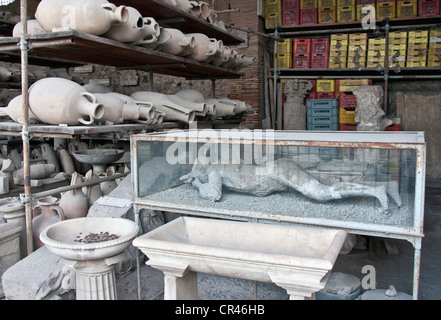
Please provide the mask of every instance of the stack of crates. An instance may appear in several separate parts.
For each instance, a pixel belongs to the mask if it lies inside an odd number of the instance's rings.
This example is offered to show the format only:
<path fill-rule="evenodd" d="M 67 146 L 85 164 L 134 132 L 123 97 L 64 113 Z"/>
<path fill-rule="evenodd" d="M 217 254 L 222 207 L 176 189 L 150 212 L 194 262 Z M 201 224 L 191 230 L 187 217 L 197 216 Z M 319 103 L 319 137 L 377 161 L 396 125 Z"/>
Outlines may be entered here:
<path fill-rule="evenodd" d="M 319 99 L 335 99 L 335 83 L 334 79 L 318 79 L 316 82 L 316 98 Z"/>
<path fill-rule="evenodd" d="M 368 79 L 342 79 L 337 82 L 336 86 L 336 90 L 338 90 L 339 106 L 339 131 L 356 131 L 357 126 L 355 119 L 355 110 L 357 106 L 357 102 L 356 97 L 353 93 L 354 89 L 360 86 L 372 85 L 372 80 Z"/>
<path fill-rule="evenodd" d="M 389 67 L 393 68 L 397 66 L 402 67 L 406 66 L 407 42 L 407 31 L 398 31 L 396 32 L 390 32 L 389 35 Z"/>
<path fill-rule="evenodd" d="M 418 30 L 416 31 L 409 31 L 408 36 L 408 44 L 406 68 L 407 67 L 411 68 L 416 67 L 426 67 L 427 65 L 428 38 L 429 32 L 428 30 Z"/>
<path fill-rule="evenodd" d="M 396 14 L 397 18 L 416 17 L 417 15 L 417 0 L 397 0 L 396 6 L 397 6 L 396 10 L 397 10 Z"/>
<path fill-rule="evenodd" d="M 441 29 L 433 29 L 431 30 L 430 31 L 430 36 L 428 60 L 428 67 L 441 67 Z"/>
<path fill-rule="evenodd" d="M 265 26 L 267 29 L 271 29 L 282 25 L 282 8 L 281 1 L 283 0 L 264 0 L 264 8 L 265 22 Z"/>
<path fill-rule="evenodd" d="M 364 17 L 372 12 L 376 13 L 375 8 L 376 0 L 356 0 L 356 20 L 358 21 L 362 21 Z M 370 9 L 365 11 L 365 13 L 363 13 L 363 7 L 366 6 L 370 6 Z"/>
<path fill-rule="evenodd" d="M 329 38 L 313 38 L 311 44 L 311 63 L 310 67 L 313 68 L 327 69 L 328 67 L 329 53 Z"/>
<path fill-rule="evenodd" d="M 337 21 L 340 22 L 349 22 L 356 21 L 356 0 L 337 0 Z"/>
<path fill-rule="evenodd" d="M 330 131 L 338 131 L 339 126 L 338 123 L 338 114 L 339 110 L 338 105 L 338 99 L 323 99 L 319 100 L 307 100 L 307 130 Z"/>
<path fill-rule="evenodd" d="M 366 67 L 367 53 L 367 33 L 356 33 L 354 34 L 349 34 L 348 58 L 347 68 L 351 68 L 360 69 Z"/>
<path fill-rule="evenodd" d="M 292 26 L 299 25 L 300 23 L 300 0 L 282 0 L 282 22 L 284 26 Z"/>
<path fill-rule="evenodd" d="M 419 16 L 428 16 L 439 15 L 440 13 L 440 1 L 438 0 L 418 0 L 418 12 Z"/>
<path fill-rule="evenodd" d="M 292 40 L 290 39 L 281 39 L 278 41 L 277 48 L 277 68 L 280 69 L 288 68 L 292 68 Z"/>
<path fill-rule="evenodd" d="M 396 17 L 396 1 L 394 0 L 376 0 L 376 13 L 377 19 L 394 18 Z"/>
<path fill-rule="evenodd" d="M 311 39 L 307 38 L 298 38 L 293 40 L 293 68 L 306 69 L 310 67 L 310 61 L 311 43 Z"/>
<path fill-rule="evenodd" d="M 332 23 L 336 22 L 337 15 L 336 8 L 336 0 L 318 0 L 318 19 L 319 23 Z"/>
<path fill-rule="evenodd" d="M 368 58 L 366 66 L 368 68 L 376 68 L 380 65 L 383 69 L 384 67 L 385 58 L 386 44 L 386 39 L 384 38 L 372 38 L 368 39 L 368 54 L 367 58 Z"/>
<path fill-rule="evenodd" d="M 300 24 L 304 25 L 307 24 L 317 24 L 318 20 L 318 0 L 300 0 Z"/>
<path fill-rule="evenodd" d="M 347 68 L 348 41 L 348 34 L 331 34 L 330 40 L 330 44 L 329 61 L 328 68 L 332 69 L 333 68 Z"/>

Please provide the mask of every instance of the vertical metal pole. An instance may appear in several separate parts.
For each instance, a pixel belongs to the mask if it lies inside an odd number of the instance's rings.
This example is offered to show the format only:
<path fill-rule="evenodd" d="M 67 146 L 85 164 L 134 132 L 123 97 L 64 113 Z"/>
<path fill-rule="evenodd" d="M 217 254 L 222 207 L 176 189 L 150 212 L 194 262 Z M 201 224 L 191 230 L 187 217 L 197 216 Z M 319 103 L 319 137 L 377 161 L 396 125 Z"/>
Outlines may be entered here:
<path fill-rule="evenodd" d="M 274 107 L 273 112 L 274 110 L 274 114 L 272 114 L 273 126 L 272 128 L 275 130 L 279 129 L 281 124 L 278 123 L 278 118 L 279 120 L 278 113 L 282 111 L 278 109 L 277 101 L 278 102 L 277 96 L 278 68 L 278 42 L 279 37 L 278 26 L 276 26 L 274 36 L 275 36 L 274 47 L 274 72 L 273 76 L 274 80 L 273 86 L 274 86 L 273 90 L 274 94 L 273 99 Z"/>
<path fill-rule="evenodd" d="M 384 78 L 384 105 L 383 109 L 387 117 L 388 113 L 388 98 L 389 92 L 388 94 L 389 88 L 389 33 L 390 29 L 389 20 L 390 19 L 386 18 L 385 33 L 385 43 L 386 43 L 385 47 Z"/>
<path fill-rule="evenodd" d="M 421 259 L 421 251 L 422 239 L 420 238 L 415 238 L 414 251 L 414 262 L 413 283 L 413 292 L 412 297 L 413 295 L 413 300 L 418 300 L 419 290 L 420 269 Z"/>
<path fill-rule="evenodd" d="M 33 251 L 32 219 L 32 203 L 30 171 L 30 151 L 29 142 L 30 138 L 29 133 L 29 112 L 28 107 L 29 103 L 28 88 L 28 52 L 27 31 L 27 0 L 20 0 L 21 8 L 21 12 L 22 34 L 20 43 L 21 57 L 21 75 L 22 97 L 22 110 L 23 118 L 22 135 L 23 147 L 24 191 L 25 192 L 24 197 L 26 225 L 27 243 L 27 251 L 29 256 Z"/>

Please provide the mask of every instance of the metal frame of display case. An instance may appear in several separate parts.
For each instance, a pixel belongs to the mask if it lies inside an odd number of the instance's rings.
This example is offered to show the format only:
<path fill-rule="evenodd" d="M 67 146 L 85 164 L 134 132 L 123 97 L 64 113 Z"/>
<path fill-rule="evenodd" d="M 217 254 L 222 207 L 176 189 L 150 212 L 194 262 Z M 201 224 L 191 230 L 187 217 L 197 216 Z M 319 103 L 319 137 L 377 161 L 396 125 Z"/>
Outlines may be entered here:
<path fill-rule="evenodd" d="M 226 138 L 217 131 L 218 135 L 201 131 L 182 131 L 178 130 L 165 133 L 135 135 L 131 137 L 131 166 L 133 174 L 132 179 L 134 195 L 133 201 L 135 214 L 139 214 L 140 210 L 144 208 L 161 211 L 167 211 L 190 215 L 267 223 L 290 224 L 298 224 L 319 227 L 344 229 L 348 233 L 404 240 L 411 242 L 415 250 L 414 258 L 413 295 L 414 299 L 418 298 L 419 277 L 422 239 L 424 235 L 423 230 L 426 156 L 426 145 L 423 132 L 347 132 L 341 131 L 335 132 L 313 131 L 272 131 L 274 134 L 271 139 L 250 139 L 243 136 L 241 132 L 233 131 Z M 326 147 L 349 148 L 384 149 L 416 150 L 415 190 L 413 226 L 409 227 L 378 224 L 370 222 L 346 221 L 308 216 L 299 216 L 269 212 L 256 212 L 239 209 L 230 209 L 195 205 L 183 203 L 170 203 L 148 199 L 148 197 L 139 197 L 139 183 L 142 178 L 138 176 L 138 142 L 170 142 L 203 143 L 252 144 L 272 144 L 276 146 Z"/>

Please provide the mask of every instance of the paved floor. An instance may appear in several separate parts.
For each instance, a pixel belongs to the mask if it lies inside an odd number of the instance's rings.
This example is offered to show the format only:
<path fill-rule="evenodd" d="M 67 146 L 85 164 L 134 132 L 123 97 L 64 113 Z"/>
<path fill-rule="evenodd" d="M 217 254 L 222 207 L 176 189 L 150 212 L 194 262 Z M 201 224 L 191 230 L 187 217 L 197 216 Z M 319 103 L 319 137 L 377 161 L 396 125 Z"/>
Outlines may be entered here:
<path fill-rule="evenodd" d="M 366 275 L 372 276 L 372 272 L 366 273 L 362 272 L 364 266 L 373 266 L 375 271 L 377 289 L 386 289 L 392 284 L 397 291 L 412 295 L 413 281 L 413 265 L 414 249 L 410 242 L 403 240 L 392 240 L 399 252 L 398 254 L 392 255 L 387 252 L 383 241 L 378 238 L 366 240 L 371 243 L 371 251 L 366 248 L 353 249 L 348 255 L 339 255 L 333 270 L 354 275 L 363 280 Z M 419 300 L 441 300 L 441 188 L 426 188 L 425 222 L 425 236 L 423 240 L 420 275 Z M 201 300 L 253 300 L 256 293 L 254 281 L 245 280 L 202 274 L 198 274 L 198 281 L 199 296 Z M 162 273 L 143 264 L 141 268 L 141 300 L 163 300 L 163 277 Z M 119 300 L 138 300 L 137 274 L 136 270 L 126 276 L 117 278 L 118 294 Z M 257 283 L 257 299 L 264 300 L 284 300 L 289 298 L 285 291 L 273 284 L 265 283 Z M 375 244 L 376 249 L 372 249 Z"/>

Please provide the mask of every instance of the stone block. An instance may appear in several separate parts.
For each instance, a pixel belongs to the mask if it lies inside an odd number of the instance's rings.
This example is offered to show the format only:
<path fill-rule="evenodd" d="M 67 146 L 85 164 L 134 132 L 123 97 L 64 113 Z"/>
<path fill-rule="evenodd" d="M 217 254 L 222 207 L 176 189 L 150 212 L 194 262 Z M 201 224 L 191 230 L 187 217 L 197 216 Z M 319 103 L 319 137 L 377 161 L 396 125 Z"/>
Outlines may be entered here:
<path fill-rule="evenodd" d="M 4 223 L 3 217 L 0 222 L 0 279 L 5 271 L 11 267 L 15 264 L 20 260 L 20 233 L 22 229 L 21 225 L 17 222 L 13 221 L 13 222 Z M 0 283 L 0 298 L 4 297 L 4 294 L 1 282 Z"/>

